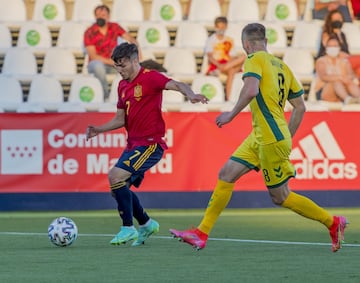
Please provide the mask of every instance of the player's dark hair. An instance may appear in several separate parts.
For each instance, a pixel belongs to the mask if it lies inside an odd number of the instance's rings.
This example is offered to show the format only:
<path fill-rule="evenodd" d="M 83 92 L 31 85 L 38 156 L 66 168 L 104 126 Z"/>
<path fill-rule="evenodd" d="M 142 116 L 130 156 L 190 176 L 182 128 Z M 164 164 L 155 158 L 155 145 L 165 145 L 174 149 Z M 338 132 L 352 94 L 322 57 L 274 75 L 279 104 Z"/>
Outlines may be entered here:
<path fill-rule="evenodd" d="M 109 15 L 110 13 L 110 8 L 106 5 L 98 5 L 94 10 L 94 14 L 95 14 L 97 10 L 106 10 Z"/>
<path fill-rule="evenodd" d="M 265 26 L 259 23 L 250 23 L 243 28 L 242 35 L 242 40 L 246 39 L 252 42 L 257 41 L 261 41 L 265 40 L 266 34 L 266 30 Z"/>
<path fill-rule="evenodd" d="M 122 58 L 126 58 L 131 59 L 138 58 L 138 49 L 136 45 L 132 43 L 130 43 L 124 42 L 117 46 L 113 51 L 111 58 L 114 62 L 119 62 Z"/>

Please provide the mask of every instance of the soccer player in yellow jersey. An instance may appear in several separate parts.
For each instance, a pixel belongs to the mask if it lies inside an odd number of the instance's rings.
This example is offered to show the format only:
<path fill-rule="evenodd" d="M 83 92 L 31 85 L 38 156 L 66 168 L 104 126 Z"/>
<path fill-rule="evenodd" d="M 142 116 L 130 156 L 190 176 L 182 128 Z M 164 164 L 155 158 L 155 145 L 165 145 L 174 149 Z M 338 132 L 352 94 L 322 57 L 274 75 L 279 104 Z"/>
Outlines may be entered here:
<path fill-rule="evenodd" d="M 261 171 L 265 183 L 274 204 L 287 208 L 307 218 L 318 221 L 328 228 L 332 242 L 332 251 L 336 253 L 341 247 L 347 222 L 345 216 L 333 216 L 308 198 L 293 192 L 289 189 L 288 182 L 290 178 L 295 177 L 296 172 L 289 158 L 292 146 L 292 138 L 296 132 L 302 120 L 306 109 L 302 95 L 304 91 L 287 65 L 282 61 L 266 51 L 267 40 L 265 36 L 265 27 L 257 22 L 245 26 L 242 32 L 242 45 L 248 55 L 244 65 L 244 84 L 237 102 L 232 111 L 223 113 L 216 118 L 216 123 L 219 128 L 232 121 L 249 103 L 251 108 L 253 129 L 249 135 L 235 151 L 219 172 L 218 181 L 211 197 L 203 218 L 198 228 L 182 231 L 170 229 L 171 234 L 198 249 L 204 248 L 209 235 L 220 214 L 226 207 L 231 197 L 235 182 L 242 176 L 252 170 Z M 284 117 L 284 107 L 287 100 L 294 107 L 289 122 Z"/>

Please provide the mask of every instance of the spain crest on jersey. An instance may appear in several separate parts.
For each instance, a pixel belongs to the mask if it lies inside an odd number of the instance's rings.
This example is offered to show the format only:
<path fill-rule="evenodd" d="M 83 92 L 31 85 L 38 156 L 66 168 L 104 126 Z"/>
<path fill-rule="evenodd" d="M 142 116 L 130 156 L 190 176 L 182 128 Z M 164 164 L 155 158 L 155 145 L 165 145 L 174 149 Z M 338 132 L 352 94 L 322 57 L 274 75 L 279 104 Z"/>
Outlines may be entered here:
<path fill-rule="evenodd" d="M 134 96 L 136 100 L 136 101 L 140 101 L 142 96 L 142 86 L 138 84 L 137 84 L 134 89 Z"/>

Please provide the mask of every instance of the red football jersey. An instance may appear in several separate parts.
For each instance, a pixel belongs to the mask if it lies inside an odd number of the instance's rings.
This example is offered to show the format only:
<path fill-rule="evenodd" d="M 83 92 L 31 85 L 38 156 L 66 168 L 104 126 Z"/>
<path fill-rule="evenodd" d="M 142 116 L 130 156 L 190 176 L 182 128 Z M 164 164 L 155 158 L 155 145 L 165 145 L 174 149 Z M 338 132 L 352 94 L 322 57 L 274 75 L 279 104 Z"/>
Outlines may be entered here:
<path fill-rule="evenodd" d="M 121 80 L 118 87 L 118 101 L 117 108 L 125 110 L 125 125 L 128 135 L 128 143 L 127 148 L 130 149 L 139 146 L 149 145 L 155 143 L 159 143 L 165 150 L 167 147 L 163 139 L 165 132 L 165 123 L 162 114 L 162 92 L 164 89 L 167 82 L 171 80 L 171 79 L 157 71 L 141 68 L 138 74 L 133 81 L 129 82 L 125 80 Z"/>

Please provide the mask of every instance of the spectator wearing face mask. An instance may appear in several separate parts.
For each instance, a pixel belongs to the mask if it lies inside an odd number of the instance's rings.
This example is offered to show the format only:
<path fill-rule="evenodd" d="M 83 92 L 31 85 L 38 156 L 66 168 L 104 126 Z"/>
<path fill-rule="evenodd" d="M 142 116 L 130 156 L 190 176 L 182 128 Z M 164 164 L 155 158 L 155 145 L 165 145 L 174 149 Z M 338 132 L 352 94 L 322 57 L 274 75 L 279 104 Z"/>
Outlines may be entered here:
<path fill-rule="evenodd" d="M 351 65 L 348 60 L 348 56 L 345 52 L 341 51 L 340 43 L 336 35 L 332 33 L 325 45 L 325 54 L 317 59 L 315 64 L 316 78 L 315 90 L 318 99 L 321 100 L 331 102 L 342 102 L 346 104 L 353 103 L 359 103 L 360 93 L 360 88 L 358 84 L 358 80 L 355 75 Z"/>
<path fill-rule="evenodd" d="M 342 13 L 338 10 L 334 10 L 330 12 L 329 12 L 326 18 L 324 23 L 322 32 L 320 45 L 317 57 L 319 57 L 325 55 L 325 46 L 327 41 L 329 40 L 330 36 L 334 36 L 338 39 L 340 46 L 341 51 L 345 52 L 345 53 L 349 54 L 349 49 L 347 41 L 346 36 L 342 30 L 343 22 L 344 24 L 344 19 Z"/>
<path fill-rule="evenodd" d="M 225 91 L 226 95 L 226 99 L 229 99 L 230 91 L 231 93 L 232 82 L 235 74 L 240 71 L 244 62 L 246 57 L 245 54 L 237 55 L 234 46 L 234 41 L 230 36 L 226 35 L 226 31 L 228 22 L 226 17 L 217 17 L 214 23 L 215 31 L 207 40 L 205 47 L 205 53 L 207 57 L 208 61 L 208 68 L 205 74 L 210 75 L 217 76 L 224 73 L 227 77 Z"/>
<path fill-rule="evenodd" d="M 104 5 L 100 5 L 95 8 L 94 13 L 96 22 L 87 29 L 84 34 L 84 45 L 89 58 L 88 68 L 88 72 L 92 74 L 100 80 L 104 91 L 104 99 L 107 100 L 109 96 L 109 85 L 106 76 L 108 74 L 116 74 L 116 71 L 113 66 L 113 61 L 111 58 L 112 51 L 117 46 L 119 42 L 124 41 L 138 45 L 137 41 L 122 27 L 116 23 L 110 22 L 110 10 L 108 6 Z"/>

